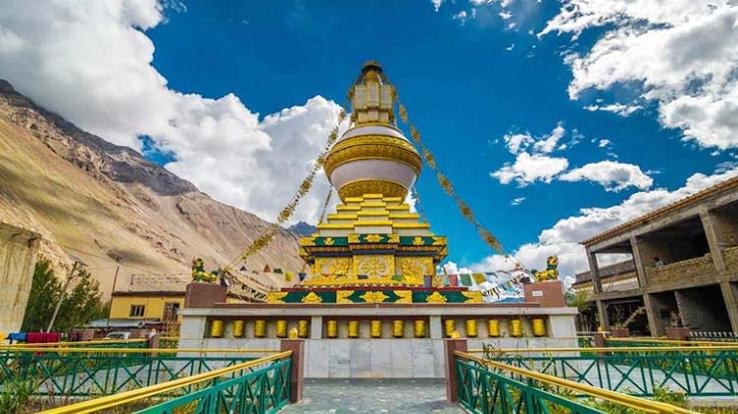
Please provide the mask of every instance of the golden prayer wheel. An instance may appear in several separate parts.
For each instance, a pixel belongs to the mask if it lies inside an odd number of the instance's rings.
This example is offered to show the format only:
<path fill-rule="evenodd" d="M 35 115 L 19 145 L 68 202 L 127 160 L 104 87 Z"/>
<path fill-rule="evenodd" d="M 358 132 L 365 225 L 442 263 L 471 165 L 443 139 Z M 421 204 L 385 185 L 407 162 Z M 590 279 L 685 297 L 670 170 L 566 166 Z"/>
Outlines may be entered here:
<path fill-rule="evenodd" d="M 221 320 L 213 320 L 211 324 L 211 329 L 210 336 L 216 338 L 222 337 L 223 335 L 223 321 Z"/>
<path fill-rule="evenodd" d="M 254 336 L 257 337 L 261 337 L 259 338 L 265 337 L 266 333 L 266 321 L 262 319 L 257 319 L 259 320 L 255 320 L 254 329 Z"/>
<path fill-rule="evenodd" d="M 359 336 L 359 321 L 357 320 L 350 320 L 348 326 L 348 336 L 351 338 L 358 338 Z"/>
<path fill-rule="evenodd" d="M 466 336 L 469 337 L 476 337 L 477 335 L 477 323 L 476 319 L 468 319 L 465 321 L 466 329 Z"/>
<path fill-rule="evenodd" d="M 447 337 L 451 337 L 453 332 L 456 330 L 455 325 L 455 320 L 451 319 L 446 319 L 445 322 L 445 333 Z"/>
<path fill-rule="evenodd" d="M 242 320 L 235 320 L 233 324 L 233 337 L 239 338 L 244 336 L 244 321 Z"/>
<path fill-rule="evenodd" d="M 294 327 L 289 330 L 289 335 L 287 336 L 291 339 L 297 339 L 299 335 L 298 330 L 296 327 Z"/>
<path fill-rule="evenodd" d="M 402 338 L 404 335 L 404 320 L 394 320 L 393 323 L 393 336 L 396 338 Z"/>
<path fill-rule="evenodd" d="M 499 337 L 500 335 L 499 320 L 495 319 L 492 319 L 488 320 L 488 336 L 491 337 Z"/>
<path fill-rule="evenodd" d="M 421 319 L 419 319 L 414 321 L 414 334 L 416 338 L 424 338 L 426 335 L 425 324 L 425 320 Z"/>
<path fill-rule="evenodd" d="M 522 335 L 522 321 L 518 319 L 514 319 L 510 321 L 510 336 L 515 337 L 521 337 Z"/>
<path fill-rule="evenodd" d="M 287 321 L 285 320 L 277 320 L 276 323 L 276 336 L 282 338 L 286 337 L 287 335 Z"/>
<path fill-rule="evenodd" d="M 371 320 L 370 325 L 370 329 L 371 337 L 374 338 L 381 338 L 382 336 L 382 321 L 380 320 Z"/>
<path fill-rule="evenodd" d="M 298 335 L 300 338 L 304 338 L 308 337 L 308 329 L 309 325 L 307 320 L 299 320 L 298 323 Z"/>
<path fill-rule="evenodd" d="M 546 334 L 545 324 L 543 319 L 541 318 L 534 318 L 536 319 L 532 319 L 532 327 L 533 335 L 539 337 L 545 336 Z"/>
<path fill-rule="evenodd" d="M 337 337 L 338 329 L 338 325 L 336 320 L 328 320 L 327 323 L 327 335 L 325 335 L 329 338 L 335 338 Z"/>

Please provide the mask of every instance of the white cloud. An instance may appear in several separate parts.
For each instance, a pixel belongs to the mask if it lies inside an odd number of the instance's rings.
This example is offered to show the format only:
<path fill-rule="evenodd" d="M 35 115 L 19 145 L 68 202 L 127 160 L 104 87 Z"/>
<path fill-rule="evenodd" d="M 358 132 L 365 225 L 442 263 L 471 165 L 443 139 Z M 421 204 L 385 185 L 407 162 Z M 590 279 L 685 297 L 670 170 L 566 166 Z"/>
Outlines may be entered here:
<path fill-rule="evenodd" d="M 518 197 L 511 200 L 510 203 L 511 206 L 518 206 L 522 204 L 526 199 L 526 197 Z"/>
<path fill-rule="evenodd" d="M 517 154 L 526 148 L 536 140 L 527 133 L 524 134 L 506 134 L 503 138 L 508 149 L 512 154 Z"/>
<path fill-rule="evenodd" d="M 643 107 L 639 105 L 627 105 L 619 103 L 612 103 L 614 104 L 602 105 L 588 105 L 583 108 L 587 110 L 593 112 L 598 111 L 615 113 L 615 114 L 626 117 L 630 115 Z"/>
<path fill-rule="evenodd" d="M 256 213 L 266 218 L 274 218 L 278 210 L 292 195 L 337 119 L 338 105 L 321 97 L 315 97 L 302 104 L 261 119 L 231 93 L 215 100 L 169 88 L 166 78 L 152 66 L 155 46 L 145 32 L 165 21 L 162 6 L 154 0 L 65 1 L 35 2 L 6 0 L 0 10 L 0 75 L 40 105 L 61 115 L 77 125 L 114 143 L 141 150 L 137 136 L 148 135 L 162 148 L 176 155 L 176 161 L 167 165 L 168 169 L 189 180 L 216 199 Z M 321 175 L 313 191 L 294 218 L 315 222 L 328 187 L 327 182 Z"/>
<path fill-rule="evenodd" d="M 719 172 L 709 176 L 699 173 L 694 174 L 688 178 L 683 186 L 675 190 L 671 191 L 662 188 L 634 193 L 619 204 L 609 207 L 595 207 L 581 209 L 578 214 L 558 221 L 552 227 L 541 232 L 537 242 L 524 244 L 514 252 L 514 256 L 529 268 L 544 268 L 547 256 L 558 255 L 561 278 L 572 276 L 576 273 L 588 270 L 588 264 L 584 248 L 579 242 L 624 222 L 686 197 L 726 179 L 738 175 L 738 168 L 723 172 Z M 504 257 L 493 255 L 470 267 L 477 269 L 494 270 L 505 264 Z M 622 260 L 622 258 L 612 257 L 610 261 Z"/>
<path fill-rule="evenodd" d="M 569 55 L 566 59 L 573 71 L 573 79 L 569 87 L 570 98 L 577 99 L 583 91 L 590 89 L 607 90 L 623 85 L 640 85 L 641 94 L 633 100 L 651 100 L 657 103 L 661 123 L 666 127 L 681 128 L 685 139 L 694 140 L 701 146 L 723 149 L 738 147 L 738 36 L 738 3 L 732 0 L 699 1 L 689 0 L 668 1 L 668 8 L 659 0 L 565 0 L 558 15 L 550 20 L 538 36 L 554 32 L 571 34 L 575 38 L 585 31 L 595 28 L 605 32 L 586 53 Z"/>
<path fill-rule="evenodd" d="M 490 174 L 504 184 L 508 184 L 514 181 L 520 186 L 524 186 L 537 181 L 541 181 L 550 183 L 554 177 L 566 169 L 569 165 L 567 158 L 552 157 L 540 154 L 531 154 L 524 152 L 517 154 L 515 162 L 511 165 L 507 163 L 497 171 Z"/>
<path fill-rule="evenodd" d="M 611 145 L 611 141 L 607 139 L 600 139 L 598 142 L 598 147 L 603 148 L 609 147 Z"/>
<path fill-rule="evenodd" d="M 438 12 L 441 6 L 444 2 L 444 0 L 431 0 L 431 2 L 433 6 L 435 11 Z"/>
<path fill-rule="evenodd" d="M 590 163 L 562 174 L 558 179 L 562 181 L 566 181 L 573 182 L 586 180 L 601 184 L 608 191 L 618 192 L 629 187 L 634 187 L 643 190 L 650 188 L 653 183 L 653 179 L 646 174 L 636 165 L 611 161 L 599 161 L 601 162 Z"/>
<path fill-rule="evenodd" d="M 534 143 L 533 148 L 534 152 L 543 153 L 551 153 L 555 149 L 558 142 L 565 134 L 565 130 L 560 122 L 552 131 L 548 136 L 541 139 Z"/>

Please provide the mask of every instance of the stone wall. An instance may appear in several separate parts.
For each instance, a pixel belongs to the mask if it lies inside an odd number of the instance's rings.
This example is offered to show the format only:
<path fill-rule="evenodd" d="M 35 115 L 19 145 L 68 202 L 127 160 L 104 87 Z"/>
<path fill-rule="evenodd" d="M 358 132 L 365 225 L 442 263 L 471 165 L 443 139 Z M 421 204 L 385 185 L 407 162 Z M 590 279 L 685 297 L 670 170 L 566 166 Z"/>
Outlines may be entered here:
<path fill-rule="evenodd" d="M 714 285 L 702 288 L 676 291 L 675 295 L 678 306 L 681 319 L 684 326 L 694 330 L 703 331 L 712 331 L 721 332 L 730 330 L 730 322 L 727 317 L 727 312 L 723 300 L 721 291 L 718 286 Z"/>
<path fill-rule="evenodd" d="M 35 233 L 0 222 L 0 284 L 1 288 L 0 293 L 0 334 L 3 338 L 10 332 L 16 332 L 20 330 L 31 287 L 39 243 L 39 235 Z"/>

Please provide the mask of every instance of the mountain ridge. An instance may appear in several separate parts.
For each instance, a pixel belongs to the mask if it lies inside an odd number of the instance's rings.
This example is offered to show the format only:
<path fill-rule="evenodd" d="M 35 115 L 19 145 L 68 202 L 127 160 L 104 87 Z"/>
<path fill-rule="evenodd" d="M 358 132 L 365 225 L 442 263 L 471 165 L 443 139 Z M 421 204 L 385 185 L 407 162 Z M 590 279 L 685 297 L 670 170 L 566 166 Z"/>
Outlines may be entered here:
<path fill-rule="evenodd" d="M 111 292 L 114 267 L 121 266 L 117 289 L 152 290 L 182 289 L 189 278 L 190 261 L 197 256 L 204 259 L 208 268 L 230 264 L 252 240 L 272 225 L 252 214 L 214 200 L 191 183 L 145 158 L 133 149 L 113 144 L 98 136 L 86 132 L 60 116 L 38 106 L 29 98 L 16 91 L 9 82 L 0 79 L 0 183 L 0 220 L 38 232 L 44 237 L 40 252 L 50 258 L 60 270 L 69 265 L 71 254 L 80 257 L 100 283 L 106 296 Z M 298 254 L 298 236 L 282 228 L 271 245 L 244 263 L 247 269 L 263 269 L 265 265 L 298 270 L 304 265 Z M 264 281 L 268 286 L 278 287 L 283 282 L 265 274 Z"/>

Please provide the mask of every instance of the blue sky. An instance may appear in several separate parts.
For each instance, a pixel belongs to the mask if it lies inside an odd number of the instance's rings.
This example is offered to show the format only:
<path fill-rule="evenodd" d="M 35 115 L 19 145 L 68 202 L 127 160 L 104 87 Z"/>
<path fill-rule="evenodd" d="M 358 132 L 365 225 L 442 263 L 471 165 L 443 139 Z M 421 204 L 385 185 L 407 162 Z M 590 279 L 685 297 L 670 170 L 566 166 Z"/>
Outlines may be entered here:
<path fill-rule="evenodd" d="M 301 1 L 253 1 L 153 0 L 37 4 L 10 0 L 0 13 L 0 75 L 42 105 L 114 143 L 131 146 L 219 200 L 271 219 L 290 197 L 336 121 L 337 105 L 347 105 L 346 92 L 365 60 L 379 59 L 439 164 L 483 223 L 527 266 L 541 267 L 547 254 L 557 254 L 567 275 L 587 267 L 578 240 L 689 194 L 736 172 L 738 97 L 738 35 L 732 27 L 738 19 L 738 7 L 726 0 L 716 0 L 712 7 L 690 0 L 673 0 L 667 7 L 655 0 L 559 1 L 511 0 L 434 0 L 366 2 Z M 423 209 L 435 232 L 450 237 L 450 259 L 461 266 L 492 267 L 501 264 L 460 215 L 426 168 L 418 183 Z M 294 219 L 315 222 L 328 186 L 323 178 Z"/>
<path fill-rule="evenodd" d="M 508 250 L 535 239 L 543 228 L 552 226 L 558 219 L 575 214 L 580 208 L 613 205 L 638 189 L 610 192 L 591 182 L 535 183 L 522 188 L 514 184 L 503 185 L 488 175 L 512 158 L 500 139 L 510 131 L 546 134 L 562 121 L 570 140 L 575 129 L 584 137 L 567 155 L 572 165 L 614 158 L 590 140 L 608 139 L 613 143 L 611 151 L 621 160 L 651 171 L 656 187 L 680 187 L 688 176 L 698 171 L 712 173 L 717 163 L 730 160 L 727 154 L 716 157 L 680 141 L 681 131 L 662 128 L 652 108 L 626 118 L 611 113 L 589 112 L 582 107 L 594 103 L 596 93 L 573 102 L 566 93 L 572 74 L 560 55 L 573 47 L 567 36 L 538 39 L 527 31 L 539 32 L 560 6 L 550 1 L 522 23 L 522 31 L 504 30 L 502 22 L 490 17 L 491 22 L 468 21 L 463 25 L 450 17 L 456 10 L 452 4 L 435 12 L 430 2 L 256 2 L 226 1 L 215 7 L 208 1 L 187 1 L 187 13 L 168 13 L 169 21 L 148 33 L 157 46 L 154 65 L 175 89 L 215 98 L 233 91 L 252 110 L 266 115 L 291 105 L 298 105 L 317 94 L 347 106 L 345 94 L 362 63 L 370 58 L 381 61 L 428 144 L 460 193 L 473 207 L 480 220 L 499 236 Z M 463 264 L 470 264 L 490 253 L 438 186 L 434 176 L 426 169 L 418 185 L 423 209 L 436 232 L 450 236 L 452 258 Z M 511 207 L 510 200 L 525 197 L 521 205 Z M 504 49 L 514 44 L 512 52 Z"/>

